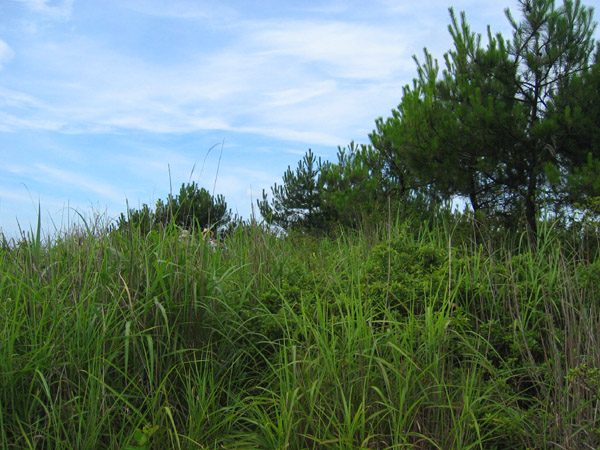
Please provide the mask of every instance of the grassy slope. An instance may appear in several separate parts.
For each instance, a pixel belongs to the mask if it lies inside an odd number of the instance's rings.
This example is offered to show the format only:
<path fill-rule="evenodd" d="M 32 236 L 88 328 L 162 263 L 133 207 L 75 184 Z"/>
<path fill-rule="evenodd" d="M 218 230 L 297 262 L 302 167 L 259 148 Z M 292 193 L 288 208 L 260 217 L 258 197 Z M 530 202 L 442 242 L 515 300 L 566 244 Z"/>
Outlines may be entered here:
<path fill-rule="evenodd" d="M 340 233 L 336 238 L 316 239 L 305 236 L 281 238 L 249 226 L 226 239 L 227 250 L 210 251 L 195 235 L 181 240 L 175 230 L 143 236 L 74 230 L 46 247 L 37 238 L 0 250 L 0 365 L 0 447 L 5 448 L 158 448 L 232 448 L 294 449 L 407 448 L 424 449 L 515 448 L 596 448 L 600 443 L 600 355 L 598 301 L 599 261 L 586 259 L 561 239 L 559 231 L 544 230 L 534 253 L 518 243 L 500 245 L 484 239 L 474 244 L 468 224 L 410 226 L 398 223 L 367 233 Z"/>

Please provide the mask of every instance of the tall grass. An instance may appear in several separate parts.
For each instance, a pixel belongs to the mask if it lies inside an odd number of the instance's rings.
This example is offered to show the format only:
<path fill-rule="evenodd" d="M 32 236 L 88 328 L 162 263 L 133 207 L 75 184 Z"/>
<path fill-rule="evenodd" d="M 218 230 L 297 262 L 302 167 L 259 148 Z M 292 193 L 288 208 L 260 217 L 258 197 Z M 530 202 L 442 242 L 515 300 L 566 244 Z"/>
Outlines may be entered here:
<path fill-rule="evenodd" d="M 596 448 L 600 445 L 600 323 L 597 300 L 600 262 L 566 241 L 562 232 L 544 224 L 535 251 L 516 236 L 514 240 L 474 239 L 471 223 L 447 220 L 421 224 L 398 221 L 366 233 L 342 231 L 326 239 L 302 235 L 278 236 L 256 225 L 242 226 L 214 251 L 197 235 L 181 236 L 176 227 L 144 234 L 132 227 L 126 232 L 111 232 L 100 223 L 86 224 L 52 239 L 30 238 L 0 247 L 0 353 L 0 444 L 1 448 L 130 449 L 170 448 L 411 449 Z"/>

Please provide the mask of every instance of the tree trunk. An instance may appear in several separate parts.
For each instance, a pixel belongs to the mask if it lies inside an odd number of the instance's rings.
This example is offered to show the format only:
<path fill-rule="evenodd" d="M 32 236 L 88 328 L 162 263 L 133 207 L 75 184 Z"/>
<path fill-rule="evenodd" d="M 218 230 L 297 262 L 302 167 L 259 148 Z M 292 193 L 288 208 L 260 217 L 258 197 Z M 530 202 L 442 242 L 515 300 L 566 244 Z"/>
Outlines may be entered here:
<path fill-rule="evenodd" d="M 536 215 L 537 211 L 536 204 L 536 190 L 537 186 L 535 174 L 535 171 L 530 171 L 525 200 L 525 216 L 526 220 L 527 234 L 530 246 L 533 248 L 537 238 L 537 224 Z"/>

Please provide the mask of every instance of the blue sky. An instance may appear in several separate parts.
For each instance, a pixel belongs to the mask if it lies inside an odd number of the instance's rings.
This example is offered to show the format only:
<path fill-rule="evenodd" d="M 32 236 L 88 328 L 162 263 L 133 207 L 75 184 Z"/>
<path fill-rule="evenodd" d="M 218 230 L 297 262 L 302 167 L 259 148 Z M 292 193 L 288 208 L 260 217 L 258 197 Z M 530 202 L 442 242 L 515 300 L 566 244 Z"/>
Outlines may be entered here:
<path fill-rule="evenodd" d="M 8 237 L 35 224 L 40 204 L 44 231 L 49 234 L 66 227 L 79 216 L 100 213 L 110 220 L 126 210 L 126 201 L 134 208 L 167 196 L 172 185 L 174 191 L 191 180 L 225 197 L 230 209 L 248 219 L 252 203 L 281 178 L 288 165 L 294 166 L 309 148 L 325 159 L 335 159 L 338 144 L 345 147 L 350 141 L 367 142 L 377 117 L 387 117 L 401 99 L 401 89 L 417 74 L 412 56 L 427 48 L 439 59 L 450 47 L 448 6 L 465 11 L 473 30 L 485 34 L 487 25 L 509 37 L 510 30 L 503 9 L 508 6 L 517 14 L 516 1 L 428 0 L 420 2 L 396 0 L 340 1 L 69 0 L 0 0 L 0 228 Z"/>

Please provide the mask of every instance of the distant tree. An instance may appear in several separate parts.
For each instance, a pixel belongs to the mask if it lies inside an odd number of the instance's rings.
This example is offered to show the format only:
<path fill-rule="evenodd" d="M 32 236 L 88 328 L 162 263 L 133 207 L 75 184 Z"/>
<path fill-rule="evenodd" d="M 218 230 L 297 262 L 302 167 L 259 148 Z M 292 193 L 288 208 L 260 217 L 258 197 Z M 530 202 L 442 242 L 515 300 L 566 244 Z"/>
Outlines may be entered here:
<path fill-rule="evenodd" d="M 159 222 L 165 225 L 171 221 L 182 228 L 191 229 L 195 228 L 216 225 L 226 225 L 232 216 L 227 209 L 227 203 L 222 195 L 218 195 L 214 198 L 205 188 L 201 188 L 194 182 L 187 184 L 182 184 L 178 195 L 174 199 L 170 193 L 166 202 L 158 201 L 156 209 L 156 217 Z"/>
<path fill-rule="evenodd" d="M 337 162 L 318 160 L 310 149 L 293 172 L 290 166 L 283 176 L 283 183 L 274 185 L 271 189 L 272 199 L 263 190 L 263 199 L 257 201 L 258 207 L 266 222 L 286 230 L 298 230 L 316 232 L 326 232 L 339 227 L 359 229 L 363 225 L 376 222 L 391 212 L 395 214 L 402 209 L 410 213 L 429 214 L 432 206 L 419 194 L 399 187 L 397 174 L 391 172 L 390 168 L 378 150 L 369 145 L 358 145 L 351 141 L 348 147 L 338 147 Z"/>
<path fill-rule="evenodd" d="M 156 203 L 155 209 L 151 210 L 147 204 L 143 204 L 141 209 L 128 209 L 127 215 L 122 213 L 117 222 L 117 229 L 127 229 L 133 226 L 139 228 L 141 232 L 146 233 L 159 227 L 165 227 L 171 223 L 189 230 L 217 225 L 223 227 L 227 226 L 231 218 L 231 214 L 227 209 L 227 203 L 222 195 L 213 196 L 205 189 L 193 182 L 188 184 L 182 184 L 178 195 L 173 197 L 170 193 L 165 201 L 159 199 Z"/>
<path fill-rule="evenodd" d="M 120 230 L 125 230 L 134 227 L 142 234 L 146 234 L 154 228 L 155 224 L 155 215 L 153 210 L 148 205 L 144 203 L 140 209 L 128 208 L 126 214 L 121 213 L 117 221 L 116 228 Z"/>
<path fill-rule="evenodd" d="M 505 217 L 513 225 L 523 216 L 531 237 L 537 232 L 536 218 L 540 202 L 549 198 L 545 167 L 564 150 L 556 147 L 557 122 L 548 117 L 549 106 L 560 91 L 568 88 L 573 78 L 589 66 L 594 43 L 592 37 L 595 25 L 592 21 L 592 9 L 582 6 L 579 1 L 565 0 L 562 7 L 556 8 L 553 0 L 520 0 L 519 4 L 522 15 L 521 23 L 516 21 L 507 8 L 506 13 L 513 28 L 513 39 L 507 42 L 499 33 L 494 37 L 488 27 L 488 43 L 486 47 L 481 46 L 481 36 L 470 31 L 463 12 L 460 23 L 452 9 L 449 29 L 454 41 L 454 49 L 445 55 L 445 69 L 440 79 L 438 64 L 425 49 L 425 63 L 418 63 L 418 76 L 411 85 L 404 88 L 402 102 L 387 120 L 378 119 L 370 140 L 392 167 L 399 169 L 412 188 L 421 190 L 441 199 L 447 199 L 457 195 L 468 198 L 474 210 Z"/>
<path fill-rule="evenodd" d="M 357 145 L 352 141 L 347 148 L 338 147 L 337 163 L 329 162 L 322 165 L 318 184 L 322 190 L 322 207 L 328 214 L 329 220 L 342 226 L 356 228 L 367 221 L 377 220 L 381 213 L 387 211 L 386 199 L 392 194 L 391 184 L 385 179 L 383 161 L 380 157 L 378 152 L 368 145 Z"/>
<path fill-rule="evenodd" d="M 327 219 L 327 213 L 323 210 L 322 195 L 322 190 L 319 184 L 319 177 L 322 166 L 321 159 L 316 157 L 310 148 L 294 171 L 289 166 L 283 176 L 282 185 L 275 183 L 271 190 L 272 196 L 271 200 L 263 189 L 262 200 L 257 200 L 257 205 L 261 214 L 268 224 L 275 225 L 287 230 L 292 229 L 315 230 L 324 229 Z"/>

